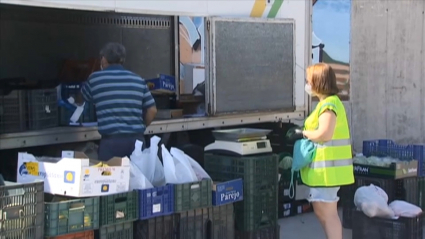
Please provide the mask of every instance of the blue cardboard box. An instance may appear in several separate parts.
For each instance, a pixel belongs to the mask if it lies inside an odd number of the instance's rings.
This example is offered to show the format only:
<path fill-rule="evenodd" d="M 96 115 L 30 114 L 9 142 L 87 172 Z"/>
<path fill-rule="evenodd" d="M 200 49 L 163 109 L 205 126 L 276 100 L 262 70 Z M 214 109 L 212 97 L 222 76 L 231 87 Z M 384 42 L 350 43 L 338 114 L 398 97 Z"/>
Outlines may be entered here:
<path fill-rule="evenodd" d="M 214 182 L 212 196 L 213 196 L 212 201 L 213 205 L 217 206 L 232 203 L 243 200 L 243 180 L 241 179 L 230 180 L 232 181 L 222 182 Z"/>
<path fill-rule="evenodd" d="M 175 78 L 176 77 L 167 75 L 161 74 L 160 74 L 158 78 L 147 80 L 146 81 L 147 84 L 151 92 L 156 93 L 161 93 L 174 94 L 176 91 L 176 85 Z"/>

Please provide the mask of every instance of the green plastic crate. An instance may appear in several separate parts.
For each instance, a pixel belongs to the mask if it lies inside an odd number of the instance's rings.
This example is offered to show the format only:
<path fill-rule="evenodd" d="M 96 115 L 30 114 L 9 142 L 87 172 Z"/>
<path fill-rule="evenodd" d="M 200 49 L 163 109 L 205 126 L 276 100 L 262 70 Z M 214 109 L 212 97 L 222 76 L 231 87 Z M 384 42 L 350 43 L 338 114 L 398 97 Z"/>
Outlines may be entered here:
<path fill-rule="evenodd" d="M 115 194 L 106 196 L 102 196 L 100 199 L 100 227 L 107 225 L 126 222 L 138 220 L 139 216 L 139 196 L 138 191 L 129 191 L 131 192 Z"/>
<path fill-rule="evenodd" d="M 223 155 L 205 154 L 204 161 L 205 169 L 214 181 L 225 181 L 242 178 L 244 183 L 244 200 L 234 204 L 236 226 L 236 230 L 241 231 L 253 231 L 269 227 L 273 227 L 277 225 L 278 213 L 278 156 L 271 154 L 239 157 Z"/>
<path fill-rule="evenodd" d="M 126 223 L 121 223 L 105 226 L 100 228 L 95 234 L 95 238 L 100 239 L 133 239 L 133 222 L 124 222 Z"/>
<path fill-rule="evenodd" d="M 174 206 L 175 212 L 179 212 L 186 211 L 199 208 L 208 207 L 212 206 L 212 181 L 209 179 L 204 179 L 204 180 L 197 182 L 181 184 L 174 184 L 174 189 L 175 197 Z"/>
<path fill-rule="evenodd" d="M 55 202 L 63 197 L 56 197 L 49 194 L 45 194 L 45 220 L 44 231 L 45 237 L 50 237 L 89 230 L 94 230 L 99 228 L 99 197 L 70 200 Z"/>

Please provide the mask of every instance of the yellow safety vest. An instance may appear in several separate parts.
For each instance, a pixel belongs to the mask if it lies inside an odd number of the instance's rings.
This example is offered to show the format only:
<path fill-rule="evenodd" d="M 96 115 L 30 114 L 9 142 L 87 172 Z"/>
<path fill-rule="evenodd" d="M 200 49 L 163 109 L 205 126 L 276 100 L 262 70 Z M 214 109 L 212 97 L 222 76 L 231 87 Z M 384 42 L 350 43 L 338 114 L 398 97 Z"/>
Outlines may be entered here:
<path fill-rule="evenodd" d="M 316 144 L 316 152 L 312 163 L 306 167 L 300 170 L 302 180 L 306 185 L 314 187 L 329 187 L 347 185 L 354 183 L 354 179 L 352 159 L 352 150 L 348 122 L 344 106 L 338 96 L 330 96 L 318 103 L 315 109 L 305 121 L 305 125 L 304 126 L 306 130 L 314 130 L 318 128 L 319 124 L 319 116 L 327 110 L 333 110 L 336 114 L 336 127 L 331 141 Z"/>

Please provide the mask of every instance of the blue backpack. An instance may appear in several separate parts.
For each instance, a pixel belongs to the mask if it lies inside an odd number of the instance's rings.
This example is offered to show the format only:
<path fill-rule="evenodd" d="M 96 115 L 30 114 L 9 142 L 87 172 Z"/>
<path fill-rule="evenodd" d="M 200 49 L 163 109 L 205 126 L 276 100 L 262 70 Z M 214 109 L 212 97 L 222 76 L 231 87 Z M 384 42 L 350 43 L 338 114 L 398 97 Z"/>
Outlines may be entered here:
<path fill-rule="evenodd" d="M 302 140 L 297 140 L 294 145 L 293 158 L 291 170 L 291 180 L 289 189 L 290 191 L 288 196 L 292 199 L 295 195 L 295 190 L 293 181 L 294 181 L 293 177 L 294 177 L 295 172 L 298 172 L 303 168 L 309 165 L 313 160 L 315 155 L 316 149 L 316 144 L 310 140 L 308 139 L 300 139 Z"/>

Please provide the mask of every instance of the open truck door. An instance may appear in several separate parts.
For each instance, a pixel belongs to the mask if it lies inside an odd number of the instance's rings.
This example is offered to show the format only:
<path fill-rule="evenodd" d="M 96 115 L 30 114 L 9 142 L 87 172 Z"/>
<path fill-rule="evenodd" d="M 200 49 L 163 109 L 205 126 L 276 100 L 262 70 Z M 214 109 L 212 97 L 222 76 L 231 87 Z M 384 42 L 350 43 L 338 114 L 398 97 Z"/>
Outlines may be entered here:
<path fill-rule="evenodd" d="M 291 19 L 231 18 L 214 17 L 205 19 L 207 43 L 206 66 L 208 67 L 206 81 L 206 105 L 210 116 L 240 113 L 278 111 L 295 112 L 295 94 L 294 90 L 295 82 L 295 21 Z"/>

